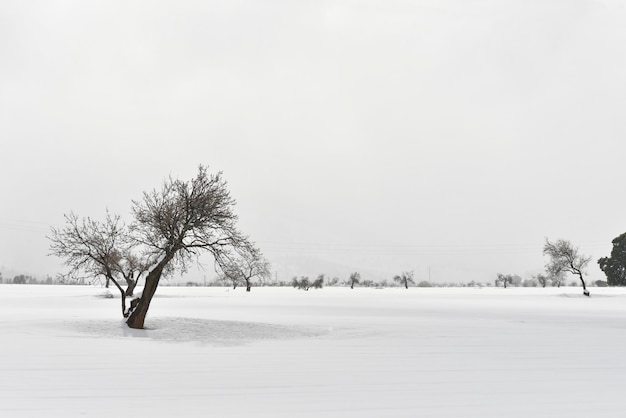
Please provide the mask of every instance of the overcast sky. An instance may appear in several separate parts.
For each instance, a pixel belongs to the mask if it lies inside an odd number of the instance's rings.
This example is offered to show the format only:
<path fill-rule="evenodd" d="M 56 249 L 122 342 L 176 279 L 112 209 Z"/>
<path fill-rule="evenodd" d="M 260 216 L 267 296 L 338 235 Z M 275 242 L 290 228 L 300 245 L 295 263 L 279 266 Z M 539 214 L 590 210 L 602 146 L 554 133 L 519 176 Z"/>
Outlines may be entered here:
<path fill-rule="evenodd" d="M 570 240 L 594 258 L 589 272 L 593 280 L 604 278 L 594 260 L 610 253 L 612 239 L 625 231 L 626 195 L 623 189 L 626 130 L 626 9 L 618 0 L 558 0 L 202 1 L 5 1 L 0 2 L 0 133 L 1 143 L 0 270 L 42 275 L 59 272 L 59 261 L 47 256 L 49 227 L 62 225 L 64 212 L 102 219 L 106 209 L 129 217 L 131 201 L 170 175 L 190 180 L 201 163 L 223 173 L 237 202 L 241 228 L 254 239 L 272 263 L 280 279 L 322 273 L 343 278 L 351 271 L 360 271 L 363 278 L 380 279 L 411 269 L 418 280 L 446 281 L 493 281 L 498 272 L 528 276 L 541 272 L 546 261 L 541 253 L 545 238 Z"/>

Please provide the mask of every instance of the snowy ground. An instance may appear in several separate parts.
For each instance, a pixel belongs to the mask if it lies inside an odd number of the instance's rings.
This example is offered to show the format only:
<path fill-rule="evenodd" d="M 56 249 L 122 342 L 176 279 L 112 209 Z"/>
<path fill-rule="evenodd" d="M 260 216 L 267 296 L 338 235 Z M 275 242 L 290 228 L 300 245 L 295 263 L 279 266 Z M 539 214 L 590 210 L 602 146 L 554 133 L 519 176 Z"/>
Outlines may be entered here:
<path fill-rule="evenodd" d="M 626 289 L 592 289 L 592 298 L 583 298 L 579 288 L 539 289 L 363 289 L 326 288 L 307 292 L 284 288 L 253 288 L 251 294 L 219 288 L 159 288 L 145 331 L 128 330 L 120 319 L 119 299 L 104 299 L 105 290 L 96 287 L 0 285 L 0 417 L 114 417 L 118 416 L 189 417 L 595 417 L 619 417 L 626 411 Z"/>

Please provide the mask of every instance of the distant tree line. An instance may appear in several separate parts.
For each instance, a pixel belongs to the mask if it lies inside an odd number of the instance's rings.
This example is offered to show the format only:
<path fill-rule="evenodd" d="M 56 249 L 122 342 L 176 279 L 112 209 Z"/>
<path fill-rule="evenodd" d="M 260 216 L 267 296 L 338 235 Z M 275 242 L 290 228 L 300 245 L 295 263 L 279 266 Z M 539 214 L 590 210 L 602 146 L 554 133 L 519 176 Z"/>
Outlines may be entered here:
<path fill-rule="evenodd" d="M 0 271 L 0 284 L 30 284 L 43 285 L 64 284 L 58 278 L 54 278 L 48 275 L 44 278 L 38 278 L 34 276 L 30 275 L 22 274 L 16 275 L 12 278 L 8 277 L 4 277 Z"/>
<path fill-rule="evenodd" d="M 187 281 L 183 283 L 170 282 L 163 285 L 176 286 L 231 286 L 236 289 L 239 285 L 245 286 L 248 291 L 252 285 L 259 286 L 290 286 L 305 290 L 328 287 L 383 287 L 464 287 L 549 287 L 576 286 L 576 281 L 566 279 L 569 275 L 578 279 L 583 288 L 583 294 L 590 295 L 587 287 L 626 286 L 626 232 L 612 240 L 613 247 L 610 255 L 596 260 L 599 266 L 606 276 L 606 280 L 596 280 L 588 283 L 585 279 L 585 270 L 592 258 L 583 254 L 569 241 L 561 239 L 554 241 L 546 240 L 542 253 L 549 258 L 544 272 L 528 278 L 523 278 L 516 274 L 497 273 L 495 280 L 488 282 L 478 282 L 474 280 L 467 282 L 432 282 L 423 280 L 416 284 L 413 271 L 405 271 L 388 279 L 364 279 L 360 272 L 352 272 L 343 280 L 335 276 L 331 277 L 320 273 L 315 280 L 306 276 L 296 276 L 288 281 L 272 279 L 269 263 L 256 248 L 250 247 L 246 257 L 237 259 L 223 267 L 218 277 L 213 280 L 200 283 Z M 62 277 L 39 279 L 32 276 L 21 274 L 12 278 L 4 277 L 0 274 L 0 283 L 23 284 L 69 284 Z M 134 268 L 136 281 L 146 268 L 131 259 L 126 261 L 129 273 L 127 282 L 132 290 Z M 74 281 L 70 283 L 86 284 L 83 281 Z M 124 273 L 124 269 L 120 267 L 119 271 Z"/>

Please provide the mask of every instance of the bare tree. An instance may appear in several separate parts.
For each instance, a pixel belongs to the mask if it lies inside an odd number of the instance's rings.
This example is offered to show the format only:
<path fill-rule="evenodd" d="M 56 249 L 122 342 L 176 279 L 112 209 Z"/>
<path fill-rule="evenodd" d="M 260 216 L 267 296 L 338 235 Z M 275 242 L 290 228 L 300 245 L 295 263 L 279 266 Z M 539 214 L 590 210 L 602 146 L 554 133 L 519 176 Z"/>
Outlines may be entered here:
<path fill-rule="evenodd" d="M 122 311 L 130 328 L 143 328 L 147 312 L 162 276 L 170 274 L 177 269 L 184 273 L 190 262 L 197 259 L 202 252 L 208 252 L 214 257 L 216 270 L 222 270 L 227 267 L 233 253 L 244 254 L 253 248 L 247 237 L 240 233 L 235 226 L 237 218 L 233 211 L 235 201 L 231 197 L 220 174 L 209 175 L 205 167 L 200 166 L 196 177 L 188 182 L 167 178 L 161 189 L 145 193 L 142 200 L 133 202 L 134 221 L 129 228 L 125 227 L 118 216 L 107 215 L 105 223 L 101 223 L 88 218 L 80 221 L 75 214 L 66 215 L 66 227 L 59 229 L 53 229 L 50 237 L 52 254 L 65 259 L 65 264 L 70 267 L 69 276 L 104 277 L 114 283 L 122 295 Z M 130 308 L 126 310 L 126 296 L 131 294 L 139 278 L 146 272 L 145 283 L 141 296 L 130 303 Z M 127 283 L 127 290 L 123 289 L 118 279 L 121 275 Z"/>
<path fill-rule="evenodd" d="M 307 291 L 308 291 L 311 285 L 309 278 L 307 276 L 303 276 L 299 279 L 295 276 L 294 276 L 291 283 L 294 288 L 301 289 Z"/>
<path fill-rule="evenodd" d="M 496 282 L 496 286 L 500 283 L 502 283 L 504 288 L 507 288 L 507 284 L 512 284 L 513 282 L 513 276 L 511 275 L 506 275 L 499 273 L 498 272 Z"/>
<path fill-rule="evenodd" d="M 415 284 L 413 277 L 415 272 L 411 271 L 406 271 L 401 274 L 402 275 L 397 275 L 393 277 L 393 280 L 399 283 L 404 285 L 407 290 L 408 288 L 409 283 L 414 284 Z"/>
<path fill-rule="evenodd" d="M 311 282 L 308 276 L 301 276 L 299 280 L 296 275 L 292 280 L 291 285 L 295 288 L 307 291 L 312 287 L 315 289 L 322 289 L 324 284 L 325 276 L 324 274 L 319 274 L 317 279 Z"/>
<path fill-rule="evenodd" d="M 237 249 L 232 255 L 224 255 L 224 265 L 222 269 L 224 279 L 232 281 L 234 290 L 238 283 L 245 283 L 248 293 L 251 289 L 251 282 L 254 277 L 258 277 L 262 279 L 267 279 L 271 277 L 270 266 L 269 262 L 264 258 L 262 252 L 257 248 L 251 244 Z"/>
<path fill-rule="evenodd" d="M 126 302 L 126 297 L 130 288 L 130 296 L 136 283 L 133 279 L 126 279 L 128 289 L 124 290 L 116 276 L 120 273 L 120 266 L 124 264 L 124 254 L 130 254 L 130 245 L 126 228 L 118 215 L 111 215 L 108 211 L 104 222 L 100 222 L 90 218 L 79 219 L 77 215 L 71 213 L 65 216 L 66 225 L 61 229 L 52 228 L 49 238 L 51 242 L 51 254 L 64 259 L 64 264 L 69 267 L 69 272 L 63 275 L 63 279 L 78 278 L 78 279 L 104 277 L 107 282 L 112 282 L 120 292 L 122 301 L 122 313 L 127 317 Z"/>
<path fill-rule="evenodd" d="M 145 284 L 141 297 L 137 300 L 127 321 L 128 326 L 132 328 L 143 328 L 147 312 L 162 276 L 175 269 L 185 273 L 191 261 L 196 260 L 202 252 L 209 252 L 215 260 L 216 269 L 223 270 L 227 266 L 230 259 L 229 255 L 234 249 L 251 248 L 248 238 L 235 227 L 237 217 L 233 211 L 235 200 L 231 197 L 221 172 L 210 176 L 205 167 L 200 166 L 196 177 L 188 182 L 170 178 L 165 181 L 161 189 L 144 193 L 142 201 L 133 201 L 133 213 L 136 221 L 130 226 L 134 240 L 142 246 L 148 259 L 155 260 L 145 279 Z"/>
<path fill-rule="evenodd" d="M 316 280 L 311 283 L 311 287 L 312 287 L 315 289 L 319 289 L 323 288 L 325 277 L 325 275 L 323 274 L 319 274 Z"/>
<path fill-rule="evenodd" d="M 355 284 L 358 284 L 360 281 L 360 273 L 356 272 L 352 272 L 349 277 L 350 283 L 350 288 L 353 289 Z"/>
<path fill-rule="evenodd" d="M 557 288 L 559 288 L 564 284 L 565 278 L 565 272 L 561 271 L 551 271 L 553 272 L 547 271 L 549 279 L 553 284 L 553 287 L 555 284 Z"/>
<path fill-rule="evenodd" d="M 584 271 L 588 264 L 591 258 L 580 253 L 578 248 L 573 246 L 568 240 L 558 240 L 551 243 L 547 238 L 543 250 L 543 254 L 548 255 L 550 259 L 546 266 L 546 270 L 551 277 L 559 277 L 564 273 L 571 273 L 579 277 L 583 287 L 583 294 L 590 297 L 590 292 L 588 291 L 583 277 Z"/>
<path fill-rule="evenodd" d="M 549 280 L 549 279 L 546 275 L 542 274 L 538 274 L 535 276 L 534 277 L 541 286 L 541 287 L 545 288 Z"/>
<path fill-rule="evenodd" d="M 221 272 L 218 276 L 218 279 L 224 282 L 224 283 L 232 285 L 234 291 L 242 282 L 241 277 L 238 270 L 228 265 L 225 265 Z"/>

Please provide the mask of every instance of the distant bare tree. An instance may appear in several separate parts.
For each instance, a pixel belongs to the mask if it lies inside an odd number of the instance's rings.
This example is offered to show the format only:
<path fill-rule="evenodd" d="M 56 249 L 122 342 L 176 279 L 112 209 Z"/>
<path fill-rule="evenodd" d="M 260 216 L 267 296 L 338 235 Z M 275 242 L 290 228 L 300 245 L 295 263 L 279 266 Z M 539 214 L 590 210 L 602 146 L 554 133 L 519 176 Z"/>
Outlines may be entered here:
<path fill-rule="evenodd" d="M 238 283 L 245 283 L 248 293 L 251 289 L 251 282 L 254 277 L 258 277 L 262 279 L 269 279 L 271 275 L 269 262 L 263 256 L 260 250 L 251 244 L 237 249 L 234 254 L 228 255 L 224 255 L 224 264 L 222 268 L 223 279 L 232 281 L 234 290 Z"/>
<path fill-rule="evenodd" d="M 315 289 L 319 289 L 323 288 L 324 280 L 325 280 L 325 276 L 324 274 L 320 274 L 316 279 L 316 280 L 311 283 L 311 287 L 312 287 Z"/>
<path fill-rule="evenodd" d="M 303 290 L 308 291 L 311 285 L 309 278 L 305 276 L 301 276 L 300 280 L 296 275 L 292 280 L 291 285 L 295 288 Z"/>
<path fill-rule="evenodd" d="M 356 272 L 352 272 L 354 273 L 351 273 L 349 278 L 350 280 L 350 288 L 353 289 L 355 284 L 361 283 L 360 282 L 360 277 L 361 279 L 360 273 Z"/>
<path fill-rule="evenodd" d="M 402 275 L 397 275 L 393 277 L 393 280 L 403 285 L 407 290 L 409 286 L 409 283 L 414 284 L 415 284 L 413 277 L 415 272 L 411 271 L 406 271 L 401 274 Z"/>
<path fill-rule="evenodd" d="M 546 275 L 542 274 L 538 274 L 534 277 L 540 285 L 544 288 L 545 288 L 549 280 L 549 279 Z"/>
<path fill-rule="evenodd" d="M 27 284 L 32 283 L 33 278 L 30 276 L 22 274 L 18 275 L 16 275 L 13 279 L 12 283 L 15 284 Z"/>
<path fill-rule="evenodd" d="M 547 271 L 548 278 L 549 280 L 552 284 L 552 286 L 555 286 L 560 289 L 561 285 L 564 285 L 565 279 L 565 273 L 562 271 Z"/>
<path fill-rule="evenodd" d="M 512 284 L 513 282 L 513 275 L 506 275 L 499 273 L 497 275 L 496 283 L 496 287 L 498 284 L 502 284 L 504 288 L 507 288 L 507 284 Z"/>
<path fill-rule="evenodd" d="M 310 281 L 309 277 L 305 276 L 301 276 L 299 280 L 297 276 L 292 279 L 291 285 L 295 288 L 307 291 L 312 287 L 315 289 L 319 289 L 323 288 L 324 278 L 325 280 L 325 274 L 319 274 L 317 279 L 312 282 Z"/>
<path fill-rule="evenodd" d="M 240 273 L 234 268 L 232 268 L 227 265 L 225 265 L 221 272 L 218 276 L 218 279 L 222 281 L 227 284 L 232 285 L 232 289 L 235 290 L 242 282 L 241 278 L 238 273 Z"/>
<path fill-rule="evenodd" d="M 557 277 L 563 273 L 570 273 L 578 276 L 583 286 L 583 294 L 590 297 L 590 292 L 588 291 L 583 277 L 584 271 L 588 264 L 591 258 L 584 255 L 579 252 L 578 248 L 573 246 L 569 241 L 561 239 L 551 243 L 547 238 L 543 251 L 543 255 L 548 255 L 550 259 L 546 266 L 546 270 L 550 276 Z"/>

